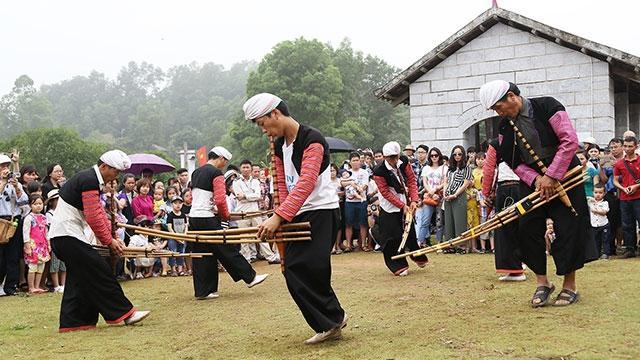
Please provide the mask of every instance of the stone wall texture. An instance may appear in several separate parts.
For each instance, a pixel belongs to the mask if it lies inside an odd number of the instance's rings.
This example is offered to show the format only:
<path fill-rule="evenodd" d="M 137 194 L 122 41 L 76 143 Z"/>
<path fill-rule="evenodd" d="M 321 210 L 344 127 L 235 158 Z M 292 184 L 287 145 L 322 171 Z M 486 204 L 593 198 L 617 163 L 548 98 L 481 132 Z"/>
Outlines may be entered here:
<path fill-rule="evenodd" d="M 478 122 L 495 115 L 493 111 L 482 110 L 478 96 L 480 86 L 491 80 L 500 79 L 517 83 L 523 95 L 529 97 L 552 96 L 564 104 L 580 138 L 593 135 L 600 144 L 605 144 L 614 136 L 615 122 L 613 83 L 609 75 L 609 67 L 607 63 L 512 27 L 498 23 L 454 53 L 410 85 L 410 109 L 411 141 L 413 145 L 424 144 L 438 147 L 447 153 L 455 144 L 470 145 L 473 140 L 468 129 Z"/>

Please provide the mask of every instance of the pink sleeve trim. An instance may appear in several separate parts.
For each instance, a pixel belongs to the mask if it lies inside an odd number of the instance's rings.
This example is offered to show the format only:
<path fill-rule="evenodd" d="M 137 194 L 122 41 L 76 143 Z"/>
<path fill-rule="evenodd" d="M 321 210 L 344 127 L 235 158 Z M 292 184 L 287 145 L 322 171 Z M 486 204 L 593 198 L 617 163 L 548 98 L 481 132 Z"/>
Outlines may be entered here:
<path fill-rule="evenodd" d="M 533 169 L 527 165 L 523 163 L 522 162 L 515 170 L 514 168 L 514 172 L 523 182 L 532 187 L 536 178 L 539 174 Z"/>
<path fill-rule="evenodd" d="M 578 147 L 578 141 L 577 134 L 566 111 L 558 111 L 549 119 L 549 123 L 556 134 L 560 142 L 556 153 L 552 162 L 549 166 L 546 175 L 557 180 L 561 180 L 567 171 L 570 163 L 573 158 Z"/>
<path fill-rule="evenodd" d="M 226 199 L 226 187 L 224 179 L 224 176 L 215 176 L 212 182 L 214 202 L 217 208 L 217 213 L 220 218 L 224 220 L 229 219 L 230 215 Z"/>
<path fill-rule="evenodd" d="M 282 203 L 275 212 L 287 221 L 291 221 L 295 216 L 314 189 L 320 173 L 320 168 L 324 153 L 324 148 L 322 144 L 317 143 L 313 143 L 306 148 L 303 153 L 301 167 L 301 172 L 298 180 L 291 192 L 285 199 L 281 199 Z M 286 189 L 286 184 L 282 184 L 284 185 Z"/>
<path fill-rule="evenodd" d="M 493 187 L 494 178 L 497 165 L 497 159 L 496 150 L 493 146 L 489 146 L 487 150 L 486 157 L 483 168 L 482 189 L 482 193 L 485 197 L 489 196 Z"/>
<path fill-rule="evenodd" d="M 82 201 L 86 220 L 88 224 L 98 240 L 104 245 L 108 245 L 112 242 L 111 225 L 109 222 L 105 211 L 101 204 L 98 190 L 87 191 L 82 192 Z"/>

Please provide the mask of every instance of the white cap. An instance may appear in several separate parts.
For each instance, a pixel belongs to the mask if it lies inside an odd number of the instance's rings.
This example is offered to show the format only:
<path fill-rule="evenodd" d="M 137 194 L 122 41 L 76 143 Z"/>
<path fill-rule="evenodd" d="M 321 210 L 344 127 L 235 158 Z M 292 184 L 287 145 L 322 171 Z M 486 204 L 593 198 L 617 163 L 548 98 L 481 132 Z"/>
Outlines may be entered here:
<path fill-rule="evenodd" d="M 10 157 L 4 154 L 0 154 L 0 164 L 8 163 L 12 162 L 11 161 Z"/>
<path fill-rule="evenodd" d="M 245 118 L 248 120 L 252 120 L 264 116 L 268 114 L 272 111 L 279 105 L 282 100 L 278 97 L 272 94 L 268 93 L 261 93 L 256 95 L 255 95 L 246 101 L 243 106 L 243 110 L 245 114 Z"/>
<path fill-rule="evenodd" d="M 224 174 L 224 176 L 225 180 L 229 179 L 231 176 L 236 175 L 237 177 L 237 172 L 231 169 L 231 170 L 226 171 Z"/>
<path fill-rule="evenodd" d="M 384 156 L 388 156 L 399 155 L 401 150 L 401 145 L 397 142 L 393 141 L 385 144 L 382 149 L 383 155 Z"/>
<path fill-rule="evenodd" d="M 215 153 L 215 154 L 224 158 L 229 161 L 232 159 L 232 154 L 225 148 L 221 146 L 215 146 L 208 152 L 211 153 Z"/>
<path fill-rule="evenodd" d="M 117 150 L 112 150 L 108 151 L 101 155 L 99 159 L 104 163 L 118 170 L 123 171 L 129 169 L 131 166 L 131 161 L 127 154 L 121 151 L 116 149 Z"/>
<path fill-rule="evenodd" d="M 509 90 L 510 84 L 503 80 L 496 80 L 483 84 L 479 91 L 479 95 L 480 101 L 483 107 L 489 109 L 499 101 Z"/>
<path fill-rule="evenodd" d="M 597 144 L 597 142 L 595 138 L 591 136 L 584 138 L 583 143 L 596 144 Z"/>

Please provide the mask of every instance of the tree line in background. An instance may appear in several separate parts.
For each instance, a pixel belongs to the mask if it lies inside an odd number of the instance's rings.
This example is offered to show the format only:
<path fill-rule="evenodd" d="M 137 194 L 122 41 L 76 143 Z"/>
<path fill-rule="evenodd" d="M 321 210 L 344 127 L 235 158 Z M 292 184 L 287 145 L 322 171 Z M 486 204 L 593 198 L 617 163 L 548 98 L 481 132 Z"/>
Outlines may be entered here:
<path fill-rule="evenodd" d="M 229 148 L 237 159 L 245 158 L 266 160 L 267 140 L 256 126 L 244 119 L 241 107 L 246 98 L 260 92 L 271 92 L 287 100 L 294 118 L 319 129 L 327 136 L 339 137 L 358 147 L 380 147 L 390 139 L 406 143 L 409 139 L 408 108 L 394 107 L 375 98 L 373 91 L 388 81 L 398 70 L 376 57 L 354 50 L 346 38 L 336 49 L 319 41 L 301 38 L 279 43 L 257 64 L 250 62 L 237 63 L 228 69 L 213 63 L 181 65 L 164 70 L 151 64 L 131 62 L 121 70 L 116 79 L 109 79 L 97 71 L 36 89 L 33 81 L 25 74 L 16 80 L 12 91 L 0 98 L 0 123 L 4 131 L 0 135 L 1 151 L 16 147 L 22 150 L 22 163 L 34 163 L 42 172 L 49 162 L 60 161 L 70 172 L 92 164 L 102 150 L 116 146 L 128 152 L 164 152 L 169 159 L 177 159 L 177 152 L 186 143 L 190 149 L 221 144 Z"/>

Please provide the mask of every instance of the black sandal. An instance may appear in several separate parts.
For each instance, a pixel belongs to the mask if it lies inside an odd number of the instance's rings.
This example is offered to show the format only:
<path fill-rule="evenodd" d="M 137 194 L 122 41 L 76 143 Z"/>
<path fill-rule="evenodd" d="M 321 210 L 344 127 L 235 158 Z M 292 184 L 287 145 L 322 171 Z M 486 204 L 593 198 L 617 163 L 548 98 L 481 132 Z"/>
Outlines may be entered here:
<path fill-rule="evenodd" d="M 567 306 L 575 303 L 579 301 L 580 296 L 578 292 L 574 292 L 568 289 L 562 289 L 562 290 L 558 295 L 553 305 L 556 306 Z M 564 303 L 558 304 L 558 301 L 566 301 L 566 303 Z"/>
<path fill-rule="evenodd" d="M 532 308 L 536 308 L 545 306 L 548 302 L 551 294 L 555 289 L 555 285 L 551 284 L 551 287 L 543 286 L 538 286 L 531 300 L 531 304 Z M 534 303 L 537 298 L 541 301 L 538 303 Z"/>

